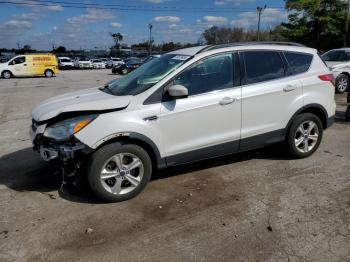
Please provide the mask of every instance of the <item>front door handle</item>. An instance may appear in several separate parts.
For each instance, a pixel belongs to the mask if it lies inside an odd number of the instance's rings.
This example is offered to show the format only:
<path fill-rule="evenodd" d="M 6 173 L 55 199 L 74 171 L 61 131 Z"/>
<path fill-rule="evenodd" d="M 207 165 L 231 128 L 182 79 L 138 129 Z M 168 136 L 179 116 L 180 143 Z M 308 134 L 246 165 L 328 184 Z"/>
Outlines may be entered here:
<path fill-rule="evenodd" d="M 232 97 L 225 97 L 221 100 L 220 100 L 219 104 L 222 105 L 227 105 L 232 103 L 235 102 L 236 99 Z"/>
<path fill-rule="evenodd" d="M 288 84 L 287 86 L 283 88 L 284 93 L 285 92 L 289 92 L 294 90 L 298 87 L 295 85 Z"/>

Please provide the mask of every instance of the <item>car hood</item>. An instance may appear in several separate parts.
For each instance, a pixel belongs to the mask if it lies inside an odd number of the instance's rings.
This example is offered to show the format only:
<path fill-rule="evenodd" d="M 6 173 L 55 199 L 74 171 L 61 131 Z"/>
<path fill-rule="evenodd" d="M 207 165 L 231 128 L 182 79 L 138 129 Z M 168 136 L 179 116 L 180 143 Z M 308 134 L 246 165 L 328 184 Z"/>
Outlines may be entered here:
<path fill-rule="evenodd" d="M 39 104 L 32 112 L 32 118 L 36 121 L 45 121 L 57 116 L 62 113 L 72 112 L 97 111 L 112 110 L 116 109 L 116 110 L 124 108 L 128 106 L 132 97 L 133 96 L 115 96 L 104 92 L 100 90 L 96 87 L 97 88 L 91 88 L 69 93 L 51 98 Z"/>
<path fill-rule="evenodd" d="M 329 68 L 333 71 L 342 70 L 346 68 L 348 70 L 349 70 L 348 68 L 350 67 L 350 63 L 348 62 L 344 62 L 340 63 L 333 63 L 332 65 L 328 65 Z"/>
<path fill-rule="evenodd" d="M 327 66 L 331 68 L 336 67 L 346 66 L 350 64 L 349 62 L 339 62 L 327 61 L 325 62 Z"/>

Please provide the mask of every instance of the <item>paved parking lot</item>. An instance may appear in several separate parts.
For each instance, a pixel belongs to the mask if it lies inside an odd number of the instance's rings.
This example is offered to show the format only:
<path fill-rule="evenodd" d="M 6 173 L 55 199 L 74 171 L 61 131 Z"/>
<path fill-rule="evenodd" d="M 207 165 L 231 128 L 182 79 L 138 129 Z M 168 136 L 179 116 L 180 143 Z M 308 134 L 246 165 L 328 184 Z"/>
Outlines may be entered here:
<path fill-rule="evenodd" d="M 165 170 L 158 173 L 141 195 L 127 202 L 111 204 L 100 203 L 88 192 L 72 195 L 65 189 L 60 191 L 60 177 L 32 151 L 28 133 L 31 109 L 41 100 L 70 91 L 100 85 L 116 77 L 107 70 L 65 71 L 53 79 L 39 78 L 0 80 L 0 261 L 245 261 L 350 261 L 350 123 L 343 122 L 346 95 L 336 96 L 338 106 L 335 125 L 325 132 L 323 143 L 317 152 L 306 160 L 288 160 L 277 147 L 212 160 Z"/>

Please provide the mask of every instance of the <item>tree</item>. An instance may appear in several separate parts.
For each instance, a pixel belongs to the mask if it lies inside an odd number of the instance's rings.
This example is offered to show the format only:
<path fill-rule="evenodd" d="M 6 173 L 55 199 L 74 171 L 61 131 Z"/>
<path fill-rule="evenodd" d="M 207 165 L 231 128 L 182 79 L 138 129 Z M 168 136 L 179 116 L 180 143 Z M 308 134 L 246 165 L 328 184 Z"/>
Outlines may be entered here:
<path fill-rule="evenodd" d="M 118 51 L 120 48 L 120 42 L 123 41 L 123 35 L 120 33 L 110 33 L 110 34 L 113 39 L 115 43 L 115 47 Z"/>
<path fill-rule="evenodd" d="M 345 17 L 346 3 L 342 0 L 287 0 L 285 6 L 289 14 L 288 18 L 290 22 L 281 24 L 285 27 L 283 35 L 289 39 L 321 50 L 326 50 L 342 46 L 345 28 Z"/>
<path fill-rule="evenodd" d="M 66 52 L 66 48 L 64 46 L 60 46 L 55 49 L 53 49 L 53 52 L 56 53 L 65 53 Z"/>
<path fill-rule="evenodd" d="M 245 30 L 242 28 L 236 28 L 220 27 L 214 26 L 208 29 L 207 29 L 202 33 L 201 37 L 206 44 L 221 44 L 238 42 L 247 41 L 257 41 L 257 32 L 255 29 Z M 281 35 L 282 27 L 278 26 L 269 30 L 260 30 L 260 39 L 264 41 L 281 41 L 286 39 Z"/>

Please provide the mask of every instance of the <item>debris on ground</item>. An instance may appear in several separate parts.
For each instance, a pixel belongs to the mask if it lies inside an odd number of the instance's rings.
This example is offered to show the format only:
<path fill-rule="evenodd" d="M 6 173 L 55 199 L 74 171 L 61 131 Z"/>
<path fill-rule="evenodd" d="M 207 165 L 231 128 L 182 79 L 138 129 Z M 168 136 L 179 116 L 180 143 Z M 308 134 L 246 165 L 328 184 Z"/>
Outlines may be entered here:
<path fill-rule="evenodd" d="M 94 230 L 91 228 L 87 228 L 85 231 L 86 234 L 90 234 L 93 233 Z"/>

